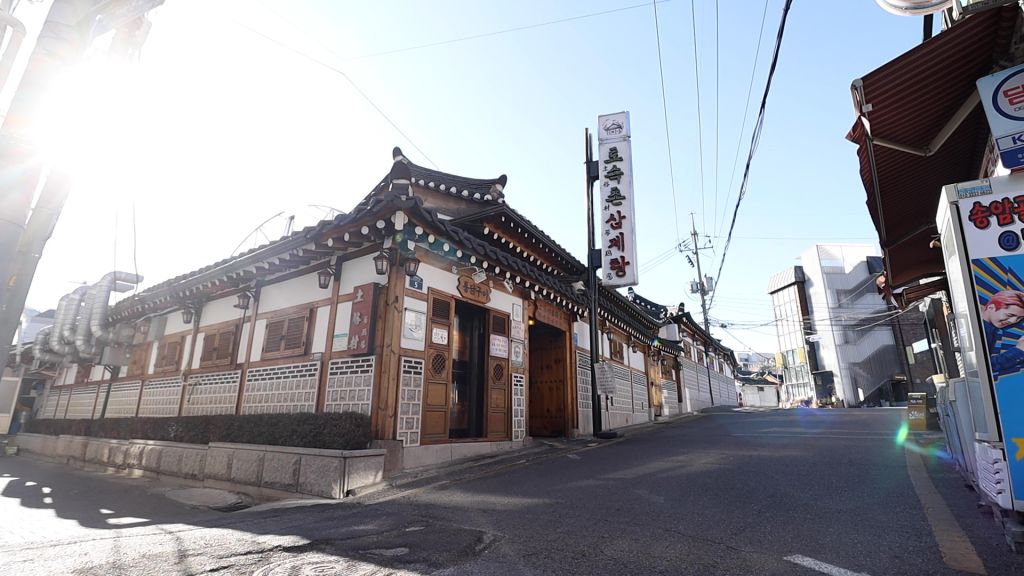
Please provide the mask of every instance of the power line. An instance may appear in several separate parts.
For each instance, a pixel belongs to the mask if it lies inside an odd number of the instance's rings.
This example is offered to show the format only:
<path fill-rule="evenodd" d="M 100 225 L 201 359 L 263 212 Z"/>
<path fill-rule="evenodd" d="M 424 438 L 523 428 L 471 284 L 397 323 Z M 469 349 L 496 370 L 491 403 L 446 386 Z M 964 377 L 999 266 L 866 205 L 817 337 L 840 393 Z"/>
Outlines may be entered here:
<path fill-rule="evenodd" d="M 767 100 L 770 90 L 772 81 L 777 65 L 786 23 L 792 0 L 786 0 L 783 10 L 764 91 L 754 129 L 752 134 L 751 143 L 737 200 L 734 210 L 720 264 L 716 277 L 720 280 L 735 224 L 739 208 L 746 193 L 752 161 L 755 154 L 763 125 Z M 712 293 L 712 302 L 715 297 Z"/>
<path fill-rule="evenodd" d="M 719 138 L 720 98 L 719 82 L 720 62 L 720 39 L 719 16 L 719 1 L 715 0 L 715 111 L 715 145 L 714 178 L 715 199 L 712 223 L 713 227 L 714 226 L 718 208 L 718 201 L 720 184 L 719 181 L 719 156 L 720 142 Z"/>
<path fill-rule="evenodd" d="M 489 37 L 559 24 L 589 18 L 646 7 L 650 4 L 646 3 L 638 4 L 597 12 L 568 17 L 560 19 L 526 25 L 467 36 L 401 48 L 357 56 L 342 60 L 342 62 L 349 62 L 421 49 L 434 47 Z M 672 0 L 656 0 L 656 4 L 664 4 Z"/>
<path fill-rule="evenodd" d="M 680 235 L 679 218 L 677 202 L 677 195 L 675 186 L 674 167 L 670 137 L 669 117 L 668 117 L 666 92 L 663 69 L 661 44 L 660 37 L 660 30 L 656 0 L 652 0 L 656 30 L 657 50 L 664 118 L 666 143 L 670 176 L 670 184 L 672 193 L 673 207 L 673 212 L 675 223 L 676 237 L 676 241 L 680 242 Z"/>
<path fill-rule="evenodd" d="M 695 75 L 696 105 L 698 129 L 698 145 L 699 175 L 701 198 L 702 222 L 702 227 L 707 231 L 706 222 L 705 192 L 704 187 L 703 160 L 703 141 L 702 118 L 700 103 L 701 95 L 699 77 L 699 72 L 696 31 L 696 17 L 694 0 L 691 0 L 691 18 L 693 45 L 694 69 Z"/>
<path fill-rule="evenodd" d="M 312 62 L 343 77 L 362 98 L 367 102 L 428 162 L 436 169 L 439 169 L 437 165 L 374 101 L 354 82 L 350 76 L 341 69 L 272 37 L 241 22 L 232 21 L 237 25 L 262 38 L 280 47 Z"/>
<path fill-rule="evenodd" d="M 761 47 L 769 0 L 765 0 L 759 31 L 759 35 L 753 60 L 747 95 L 744 101 L 744 114 L 734 156 L 734 163 L 731 170 L 730 182 L 727 190 L 726 205 L 716 230 L 720 230 L 724 222 L 727 211 L 728 201 L 731 197 L 731 192 L 734 181 L 740 151 L 743 140 L 743 136 L 750 107 L 750 98 L 752 94 L 752 87 L 754 82 L 760 50 Z"/>

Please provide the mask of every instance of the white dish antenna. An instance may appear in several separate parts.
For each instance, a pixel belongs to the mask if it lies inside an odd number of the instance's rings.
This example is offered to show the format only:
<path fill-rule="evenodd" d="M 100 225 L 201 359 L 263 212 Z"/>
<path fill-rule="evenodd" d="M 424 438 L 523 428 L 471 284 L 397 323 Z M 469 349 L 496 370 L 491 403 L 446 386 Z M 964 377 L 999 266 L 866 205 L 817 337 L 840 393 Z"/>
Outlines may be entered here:
<path fill-rule="evenodd" d="M 954 0 L 875 0 L 878 5 L 885 10 L 890 13 L 902 16 L 922 16 L 942 11 L 952 6 Z"/>

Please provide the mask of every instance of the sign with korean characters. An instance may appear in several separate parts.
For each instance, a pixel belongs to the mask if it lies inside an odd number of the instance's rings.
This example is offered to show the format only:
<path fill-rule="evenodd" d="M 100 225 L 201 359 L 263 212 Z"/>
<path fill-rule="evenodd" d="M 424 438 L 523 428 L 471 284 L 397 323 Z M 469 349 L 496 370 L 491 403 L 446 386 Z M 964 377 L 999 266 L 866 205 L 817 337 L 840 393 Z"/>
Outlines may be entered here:
<path fill-rule="evenodd" d="M 636 226 L 634 207 L 633 181 L 628 111 L 599 116 L 598 121 L 599 158 L 598 163 L 600 176 L 598 193 L 601 209 L 599 242 L 602 255 L 602 278 L 605 285 L 612 287 L 635 286 L 638 282 L 635 234 Z"/>
<path fill-rule="evenodd" d="M 367 354 L 373 351 L 374 331 L 376 323 L 376 314 L 377 284 L 369 283 L 354 287 L 351 307 L 347 351 L 351 355 Z"/>
<path fill-rule="evenodd" d="M 956 184 L 956 190 L 966 252 L 966 263 L 974 288 L 975 304 L 981 324 L 985 355 L 1005 448 L 1011 493 L 1016 502 L 1024 501 L 1024 237 L 1024 173 Z"/>
<path fill-rule="evenodd" d="M 995 145 L 1004 166 L 1011 170 L 1024 167 L 1024 65 L 1021 65 L 981 78 L 976 82 Z"/>

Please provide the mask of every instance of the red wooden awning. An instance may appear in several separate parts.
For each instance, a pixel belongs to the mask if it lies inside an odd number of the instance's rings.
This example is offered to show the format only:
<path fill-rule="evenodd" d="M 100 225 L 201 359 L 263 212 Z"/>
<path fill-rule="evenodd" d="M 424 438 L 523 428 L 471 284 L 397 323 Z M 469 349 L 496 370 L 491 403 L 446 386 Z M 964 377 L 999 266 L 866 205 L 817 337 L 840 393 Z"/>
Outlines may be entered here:
<path fill-rule="evenodd" d="M 867 195 L 867 206 L 876 228 L 885 258 L 889 288 L 895 289 L 928 277 L 945 275 L 940 250 L 928 246 L 938 233 L 934 222 L 942 185 L 978 178 L 989 132 L 982 108 L 977 102 L 975 80 L 1007 65 L 1000 60 L 1006 53 L 1019 10 L 1017 6 L 986 11 L 975 15 L 928 40 L 854 82 L 852 88 L 858 119 L 846 137 L 858 145 L 860 173 Z M 874 156 L 876 174 L 872 173 L 870 151 Z"/>

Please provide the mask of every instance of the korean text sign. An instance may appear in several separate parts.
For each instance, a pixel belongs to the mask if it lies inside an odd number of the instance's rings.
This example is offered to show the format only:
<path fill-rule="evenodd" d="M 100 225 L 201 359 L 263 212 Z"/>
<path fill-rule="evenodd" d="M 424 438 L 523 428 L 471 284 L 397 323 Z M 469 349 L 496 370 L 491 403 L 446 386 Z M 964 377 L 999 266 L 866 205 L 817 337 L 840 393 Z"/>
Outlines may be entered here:
<path fill-rule="evenodd" d="M 602 278 L 605 285 L 615 287 L 633 286 L 638 284 L 636 260 L 636 227 L 628 111 L 599 116 L 598 125 L 599 155 L 598 162 L 600 177 L 598 194 L 601 211 L 598 242 L 602 255 Z"/>
<path fill-rule="evenodd" d="M 982 326 L 984 347 L 1005 447 L 1013 499 L 1024 500 L 1024 235 L 1024 175 L 1013 175 L 956 184 L 961 222 L 977 307 Z"/>

